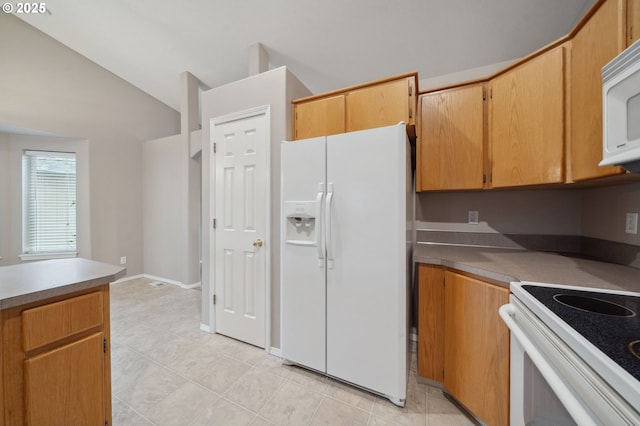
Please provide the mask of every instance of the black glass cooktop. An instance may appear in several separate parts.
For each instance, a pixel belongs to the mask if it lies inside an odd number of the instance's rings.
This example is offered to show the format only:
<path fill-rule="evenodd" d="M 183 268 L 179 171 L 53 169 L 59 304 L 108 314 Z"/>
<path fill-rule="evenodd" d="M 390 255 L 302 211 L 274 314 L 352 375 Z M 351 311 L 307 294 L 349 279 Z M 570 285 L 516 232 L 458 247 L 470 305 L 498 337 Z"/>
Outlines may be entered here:
<path fill-rule="evenodd" d="M 600 350 L 637 379 L 640 380 L 640 297 L 635 296 L 594 292 L 529 285 L 521 286 L 555 314 Z"/>

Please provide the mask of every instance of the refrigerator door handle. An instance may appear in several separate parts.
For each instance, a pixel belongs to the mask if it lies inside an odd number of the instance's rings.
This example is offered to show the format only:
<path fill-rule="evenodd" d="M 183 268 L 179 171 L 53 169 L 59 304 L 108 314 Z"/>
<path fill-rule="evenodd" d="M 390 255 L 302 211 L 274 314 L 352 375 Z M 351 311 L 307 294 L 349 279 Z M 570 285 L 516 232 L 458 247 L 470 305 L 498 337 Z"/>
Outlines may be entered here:
<path fill-rule="evenodd" d="M 318 191 L 316 199 L 316 242 L 318 261 L 318 266 L 322 269 L 324 266 L 325 251 L 323 244 L 323 226 L 322 215 L 323 201 L 325 193 L 324 188 L 324 183 L 319 183 L 318 187 Z"/>
<path fill-rule="evenodd" d="M 334 192 L 334 188 L 333 183 L 327 183 L 327 191 L 325 207 L 325 242 L 327 254 L 327 268 L 332 268 L 333 266 L 334 257 L 332 243 L 332 214 L 331 216 L 333 202 Z"/>

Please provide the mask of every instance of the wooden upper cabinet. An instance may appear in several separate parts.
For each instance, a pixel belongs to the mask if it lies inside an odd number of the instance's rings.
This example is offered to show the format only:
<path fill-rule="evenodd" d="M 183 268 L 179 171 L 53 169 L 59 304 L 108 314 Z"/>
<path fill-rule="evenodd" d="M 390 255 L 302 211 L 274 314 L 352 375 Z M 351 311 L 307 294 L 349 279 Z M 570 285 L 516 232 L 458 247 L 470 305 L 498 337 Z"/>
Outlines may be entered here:
<path fill-rule="evenodd" d="M 640 39 L 640 2 L 637 0 L 627 0 L 627 46 Z"/>
<path fill-rule="evenodd" d="M 415 124 L 415 120 L 417 81 L 417 72 L 388 78 L 302 99 L 294 100 L 292 104 L 294 117 L 293 122 L 294 127 L 293 131 L 294 139 L 301 139 L 380 127 L 397 124 L 403 120 L 411 129 Z"/>
<path fill-rule="evenodd" d="M 571 126 L 571 150 L 572 178 L 576 181 L 623 173 L 623 168 L 613 166 L 599 167 L 598 163 L 602 160 L 603 138 L 602 115 L 602 85 L 601 68 L 623 50 L 625 45 L 625 29 L 623 18 L 625 0 L 607 0 L 572 38 L 571 59 L 571 102 L 570 106 Z"/>
<path fill-rule="evenodd" d="M 417 177 L 417 190 L 482 189 L 484 180 L 485 143 L 484 130 L 484 88 L 482 84 L 475 84 L 424 94 L 419 97 L 418 111 L 419 115 L 417 149 L 418 164 Z"/>
<path fill-rule="evenodd" d="M 564 181 L 564 46 L 562 45 L 537 56 L 494 78 L 491 82 L 490 123 L 489 128 L 492 169 L 492 187 L 503 187 L 557 183 Z"/>
<path fill-rule="evenodd" d="M 303 139 L 320 136 L 327 136 L 345 132 L 345 95 L 336 95 L 299 104 L 295 108 L 295 139 Z"/>
<path fill-rule="evenodd" d="M 414 99 L 415 88 L 411 83 L 411 78 L 398 80 L 350 91 L 346 96 L 346 131 L 349 132 L 397 124 L 402 121 L 408 124 L 414 124 L 415 107 L 411 104 L 410 99 Z"/>

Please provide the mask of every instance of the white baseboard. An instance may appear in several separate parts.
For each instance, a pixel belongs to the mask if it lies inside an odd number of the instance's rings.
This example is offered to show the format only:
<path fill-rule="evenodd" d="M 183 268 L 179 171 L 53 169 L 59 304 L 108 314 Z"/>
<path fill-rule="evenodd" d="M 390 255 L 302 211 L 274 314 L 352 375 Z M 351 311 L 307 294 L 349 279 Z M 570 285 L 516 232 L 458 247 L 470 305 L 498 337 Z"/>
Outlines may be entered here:
<path fill-rule="evenodd" d="M 110 283 L 111 285 L 125 282 L 142 278 L 144 278 L 146 277 L 142 274 L 138 274 L 140 275 L 126 276 L 115 281 Z"/>
<path fill-rule="evenodd" d="M 155 281 L 159 281 L 165 283 L 175 285 L 184 289 L 193 289 L 201 287 L 201 283 L 200 282 L 189 284 L 185 284 L 179 281 L 147 274 L 140 274 L 138 275 L 128 276 L 120 279 L 111 283 L 112 284 L 117 284 L 121 283 L 142 278 L 150 279 Z"/>
<path fill-rule="evenodd" d="M 279 348 L 270 347 L 267 351 L 269 354 L 279 357 L 277 358 L 282 358 L 282 350 Z"/>
<path fill-rule="evenodd" d="M 213 333 L 213 332 L 210 326 L 206 324 L 202 323 L 200 323 L 200 330 L 209 333 Z"/>
<path fill-rule="evenodd" d="M 411 327 L 409 334 L 409 340 L 415 342 L 419 341 L 418 340 L 417 328 L 415 327 Z"/>
<path fill-rule="evenodd" d="M 199 288 L 201 287 L 201 283 L 199 282 L 195 283 L 189 284 L 181 284 L 181 287 L 185 289 L 192 289 Z"/>

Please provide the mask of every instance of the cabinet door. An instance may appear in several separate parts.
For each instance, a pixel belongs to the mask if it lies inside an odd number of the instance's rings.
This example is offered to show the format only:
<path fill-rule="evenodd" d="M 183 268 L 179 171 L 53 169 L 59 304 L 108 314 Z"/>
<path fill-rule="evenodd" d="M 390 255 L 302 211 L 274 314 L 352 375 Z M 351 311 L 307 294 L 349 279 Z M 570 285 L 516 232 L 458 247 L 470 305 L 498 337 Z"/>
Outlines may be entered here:
<path fill-rule="evenodd" d="M 294 105 L 295 128 L 294 133 L 295 139 L 304 139 L 314 137 L 331 135 L 345 132 L 345 95 L 338 95 L 301 103 Z"/>
<path fill-rule="evenodd" d="M 442 382 L 444 370 L 444 272 L 442 268 L 423 264 L 419 264 L 418 315 L 418 375 L 431 380 Z"/>
<path fill-rule="evenodd" d="M 348 132 L 392 125 L 397 124 L 402 121 L 408 124 L 413 115 L 410 111 L 409 104 L 410 85 L 408 79 L 401 79 L 350 91 L 346 96 L 346 131 Z"/>
<path fill-rule="evenodd" d="M 491 80 L 490 137 L 492 164 L 492 187 L 503 187 L 564 182 L 564 62 L 563 45 L 528 61 Z"/>
<path fill-rule="evenodd" d="M 640 2 L 637 0 L 627 0 L 627 41 L 626 45 L 628 46 L 639 39 L 640 39 Z"/>
<path fill-rule="evenodd" d="M 104 425 L 106 420 L 110 418 L 105 411 L 107 406 L 105 395 L 105 354 L 103 350 L 104 333 L 96 333 L 76 342 L 25 360 L 24 364 L 25 386 L 25 407 L 26 425 Z"/>
<path fill-rule="evenodd" d="M 601 68 L 623 50 L 624 26 L 620 21 L 624 0 L 607 0 L 596 12 L 574 37 L 572 41 L 571 56 L 571 150 L 572 178 L 577 181 L 625 172 L 618 166 L 599 167 L 598 163 L 602 160 L 603 140 L 602 113 L 602 83 Z"/>
<path fill-rule="evenodd" d="M 420 118 L 418 148 L 418 190 L 481 189 L 483 185 L 485 150 L 484 145 L 484 111 L 483 88 L 482 84 L 478 84 L 422 95 L 420 99 Z"/>
<path fill-rule="evenodd" d="M 446 389 L 484 422 L 491 425 L 505 425 L 509 423 L 509 330 L 499 317 L 498 308 L 508 302 L 509 289 L 499 287 L 468 277 L 447 271 L 445 275 L 445 321 L 444 384 Z"/>

